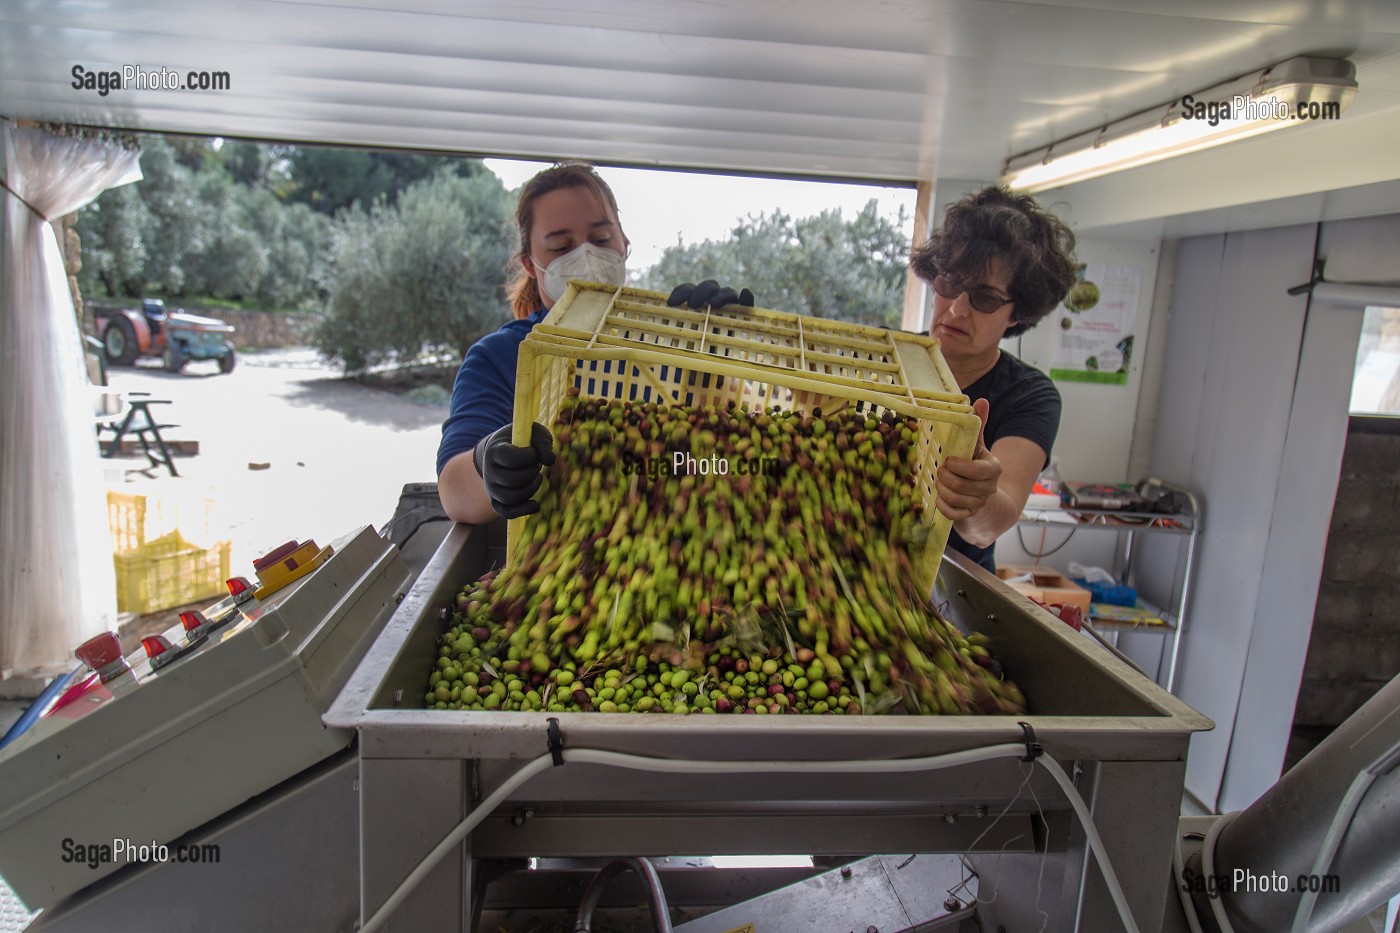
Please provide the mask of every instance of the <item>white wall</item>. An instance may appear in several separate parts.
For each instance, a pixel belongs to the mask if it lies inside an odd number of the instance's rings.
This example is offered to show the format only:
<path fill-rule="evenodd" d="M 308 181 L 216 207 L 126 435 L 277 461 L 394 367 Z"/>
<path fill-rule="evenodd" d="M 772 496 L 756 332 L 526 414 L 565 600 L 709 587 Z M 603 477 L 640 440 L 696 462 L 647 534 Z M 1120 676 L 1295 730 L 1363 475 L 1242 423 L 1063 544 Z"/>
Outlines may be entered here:
<path fill-rule="evenodd" d="M 1137 267 L 1141 278 L 1134 334 L 1134 344 L 1126 386 L 1071 382 L 1056 382 L 1065 406 L 1055 451 L 1063 478 L 1097 482 L 1120 482 L 1140 478 L 1126 475 L 1148 342 L 1159 247 L 1155 241 L 1107 240 L 1081 236 L 1075 253 L 1081 263 Z M 1057 324 L 1059 315 L 1053 315 L 1009 345 L 1023 360 L 1048 374 L 1052 366 L 1057 342 L 1062 333 Z"/>
<path fill-rule="evenodd" d="M 1141 279 L 1128 384 L 1120 386 L 1057 381 L 1064 408 L 1054 452 L 1062 478 L 1068 480 L 1117 483 L 1142 479 L 1129 471 L 1139 397 L 1144 380 L 1145 363 L 1154 351 L 1149 339 L 1153 316 L 1153 298 L 1157 279 L 1159 243 L 1080 237 L 1076 252 L 1080 262 L 1138 267 Z M 1115 534 L 1104 530 L 1076 529 L 1072 534 L 1061 526 L 1013 528 L 997 541 L 997 559 L 999 564 L 1032 563 L 1037 550 L 1049 551 L 1064 542 L 1064 546 L 1042 559 L 1042 563 L 1064 569 L 1072 560 L 1113 569 Z M 1059 330 L 1053 313 L 1045 322 L 1020 337 L 1006 342 L 1005 348 L 1045 373 L 1051 369 Z"/>
<path fill-rule="evenodd" d="M 1157 475 L 1197 490 L 1203 497 L 1204 520 L 1192 609 L 1184 638 L 1177 694 L 1216 721 L 1216 730 L 1194 737 L 1187 770 L 1187 790 L 1223 812 L 1247 806 L 1275 781 L 1281 767 L 1310 630 L 1346 426 L 1346 400 L 1340 386 L 1349 382 L 1360 319 L 1318 306 L 1309 313 L 1307 298 L 1287 295 L 1286 287 L 1309 280 L 1318 227 L 1304 226 L 1184 239 L 1179 247 L 1152 466 Z M 1142 576 L 1160 582 L 1176 572 L 1175 560 L 1144 554 Z"/>
<path fill-rule="evenodd" d="M 1187 790 L 1222 813 L 1249 805 L 1279 777 L 1310 633 L 1347 423 L 1347 409 L 1361 312 L 1287 295 L 1288 286 L 1309 281 L 1315 245 L 1333 282 L 1400 284 L 1400 214 L 1354 220 L 1188 238 L 1163 244 L 1085 238 L 1080 251 L 1087 261 L 1149 263 L 1161 250 L 1161 274 L 1145 276 L 1132 377 L 1121 398 L 1106 387 L 1060 384 L 1066 411 L 1056 448 L 1065 478 L 1122 481 L 1151 473 L 1196 491 L 1203 499 L 1204 523 L 1178 677 L 1177 695 L 1216 720 L 1216 730 L 1196 736 L 1188 761 Z M 1140 591 L 1162 604 L 1179 584 L 1183 551 L 1172 538 L 1144 536 L 1137 558 Z M 1079 534 L 1045 563 L 1064 566 L 1071 560 L 1109 564 L 1112 536 Z M 1054 343 L 1037 329 L 1009 348 L 1044 370 Z M 1163 640 L 1144 635 L 1126 637 L 1121 647 L 1151 671 Z M 999 563 L 1025 562 L 1015 529 L 998 542 Z M 936 217 L 975 184 L 939 185 Z M 1050 530 L 1047 548 L 1064 541 L 1066 532 Z M 1039 529 L 1022 530 L 1033 549 L 1040 540 Z M 1073 224 L 1075 209 L 1067 204 L 1061 215 Z"/>
<path fill-rule="evenodd" d="M 1300 354 L 1292 410 L 1279 485 L 1275 521 L 1271 529 L 1257 621 L 1252 636 L 1236 722 L 1248 726 L 1235 733 L 1220 795 L 1223 808 L 1234 809 L 1253 801 L 1277 779 L 1287 746 L 1310 637 L 1330 520 L 1346 437 L 1354 362 L 1360 336 L 1363 308 L 1315 300 L 1310 303 Z M 1326 278 L 1353 284 L 1400 282 L 1394 259 L 1400 252 L 1400 215 L 1323 224 L 1320 231 L 1317 254 L 1326 261 Z M 1279 621 L 1296 622 L 1299 607 L 1308 610 L 1303 637 L 1280 637 Z"/>

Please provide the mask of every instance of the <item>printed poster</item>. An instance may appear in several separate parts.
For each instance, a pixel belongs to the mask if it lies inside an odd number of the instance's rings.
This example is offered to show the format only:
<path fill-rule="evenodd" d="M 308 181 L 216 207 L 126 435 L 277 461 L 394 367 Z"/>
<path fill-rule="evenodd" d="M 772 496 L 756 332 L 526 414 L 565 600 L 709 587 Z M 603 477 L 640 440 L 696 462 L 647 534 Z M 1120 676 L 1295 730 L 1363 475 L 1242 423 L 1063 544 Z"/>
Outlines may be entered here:
<path fill-rule="evenodd" d="M 1053 380 L 1118 385 L 1127 384 L 1141 284 L 1140 267 L 1089 263 L 1078 267 L 1078 280 L 1064 300 L 1051 314 L 1050 326 L 1056 328 L 1056 343 L 1050 375 Z"/>

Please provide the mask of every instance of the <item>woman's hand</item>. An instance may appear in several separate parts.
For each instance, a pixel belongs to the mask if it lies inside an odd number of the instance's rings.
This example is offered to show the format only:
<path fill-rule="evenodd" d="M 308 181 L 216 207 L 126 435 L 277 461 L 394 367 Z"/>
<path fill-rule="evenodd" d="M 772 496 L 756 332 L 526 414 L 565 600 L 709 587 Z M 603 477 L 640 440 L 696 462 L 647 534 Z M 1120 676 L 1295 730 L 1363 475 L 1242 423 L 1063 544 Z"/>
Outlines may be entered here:
<path fill-rule="evenodd" d="M 720 286 L 716 280 L 708 279 L 696 285 L 691 283 L 682 283 L 674 288 L 667 300 L 668 306 L 676 307 L 683 305 L 696 310 L 708 305 L 714 308 L 718 308 L 733 304 L 749 307 L 753 307 L 755 302 L 753 292 L 747 288 L 737 291 L 733 288 Z"/>
<path fill-rule="evenodd" d="M 971 459 L 948 457 L 940 467 L 936 478 L 937 492 L 936 506 L 941 513 L 955 523 L 976 516 L 998 491 L 1003 471 L 1000 461 L 984 444 L 984 433 L 990 404 L 984 399 L 977 399 L 972 406 L 981 421 L 975 452 Z"/>
<path fill-rule="evenodd" d="M 551 432 L 537 421 L 533 426 L 530 446 L 518 447 L 512 444 L 513 425 L 507 425 L 480 440 L 473 452 L 473 463 L 482 480 L 493 510 L 502 517 L 509 519 L 539 512 L 540 503 L 532 498 L 543 483 L 543 469 L 553 464 L 556 460 Z"/>

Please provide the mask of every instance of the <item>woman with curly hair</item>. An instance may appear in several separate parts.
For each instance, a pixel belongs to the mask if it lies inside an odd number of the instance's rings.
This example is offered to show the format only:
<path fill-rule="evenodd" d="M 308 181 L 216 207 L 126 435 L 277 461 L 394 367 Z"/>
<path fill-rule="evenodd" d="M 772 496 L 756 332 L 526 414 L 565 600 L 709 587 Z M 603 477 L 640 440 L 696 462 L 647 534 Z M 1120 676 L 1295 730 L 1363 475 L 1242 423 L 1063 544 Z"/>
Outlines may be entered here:
<path fill-rule="evenodd" d="M 970 398 L 984 426 L 972 459 L 950 458 L 939 468 L 937 508 L 954 523 L 948 545 L 994 572 L 994 543 L 1019 517 L 1039 473 L 1047 465 L 1060 422 L 1061 402 L 1058 390 L 1046 375 L 999 348 L 1002 339 L 1018 336 L 1036 325 L 1062 301 L 1075 282 L 1074 235 L 1064 223 L 1040 208 L 1033 199 L 990 186 L 949 207 L 941 229 L 912 255 L 911 267 L 934 291 L 932 330 L 961 391 Z"/>

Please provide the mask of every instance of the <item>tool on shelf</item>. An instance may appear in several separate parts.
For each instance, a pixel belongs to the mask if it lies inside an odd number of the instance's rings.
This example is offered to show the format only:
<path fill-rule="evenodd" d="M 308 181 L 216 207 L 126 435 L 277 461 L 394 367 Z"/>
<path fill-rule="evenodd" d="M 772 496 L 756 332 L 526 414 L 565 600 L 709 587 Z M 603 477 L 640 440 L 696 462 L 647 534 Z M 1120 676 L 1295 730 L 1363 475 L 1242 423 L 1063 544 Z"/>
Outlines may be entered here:
<path fill-rule="evenodd" d="M 1171 692 L 1176 681 L 1182 631 L 1188 618 L 1196 550 L 1202 523 L 1202 502 L 1194 493 L 1152 476 L 1133 484 L 1112 485 L 1124 501 L 1124 508 L 1112 508 L 1062 505 L 1058 509 L 1025 510 L 1018 525 L 1061 525 L 1072 529 L 1111 529 L 1119 534 L 1114 578 L 1120 586 L 1133 588 L 1136 597 L 1132 606 L 1118 605 L 1093 593 L 1087 620 L 1100 632 L 1131 630 L 1171 636 L 1172 642 L 1166 656 L 1165 688 Z M 1138 532 L 1180 535 L 1186 538 L 1185 550 L 1168 603 L 1160 608 L 1144 597 L 1137 579 L 1135 562 Z M 1068 502 L 1074 488 L 1085 488 L 1092 484 L 1060 483 L 1062 502 Z"/>

